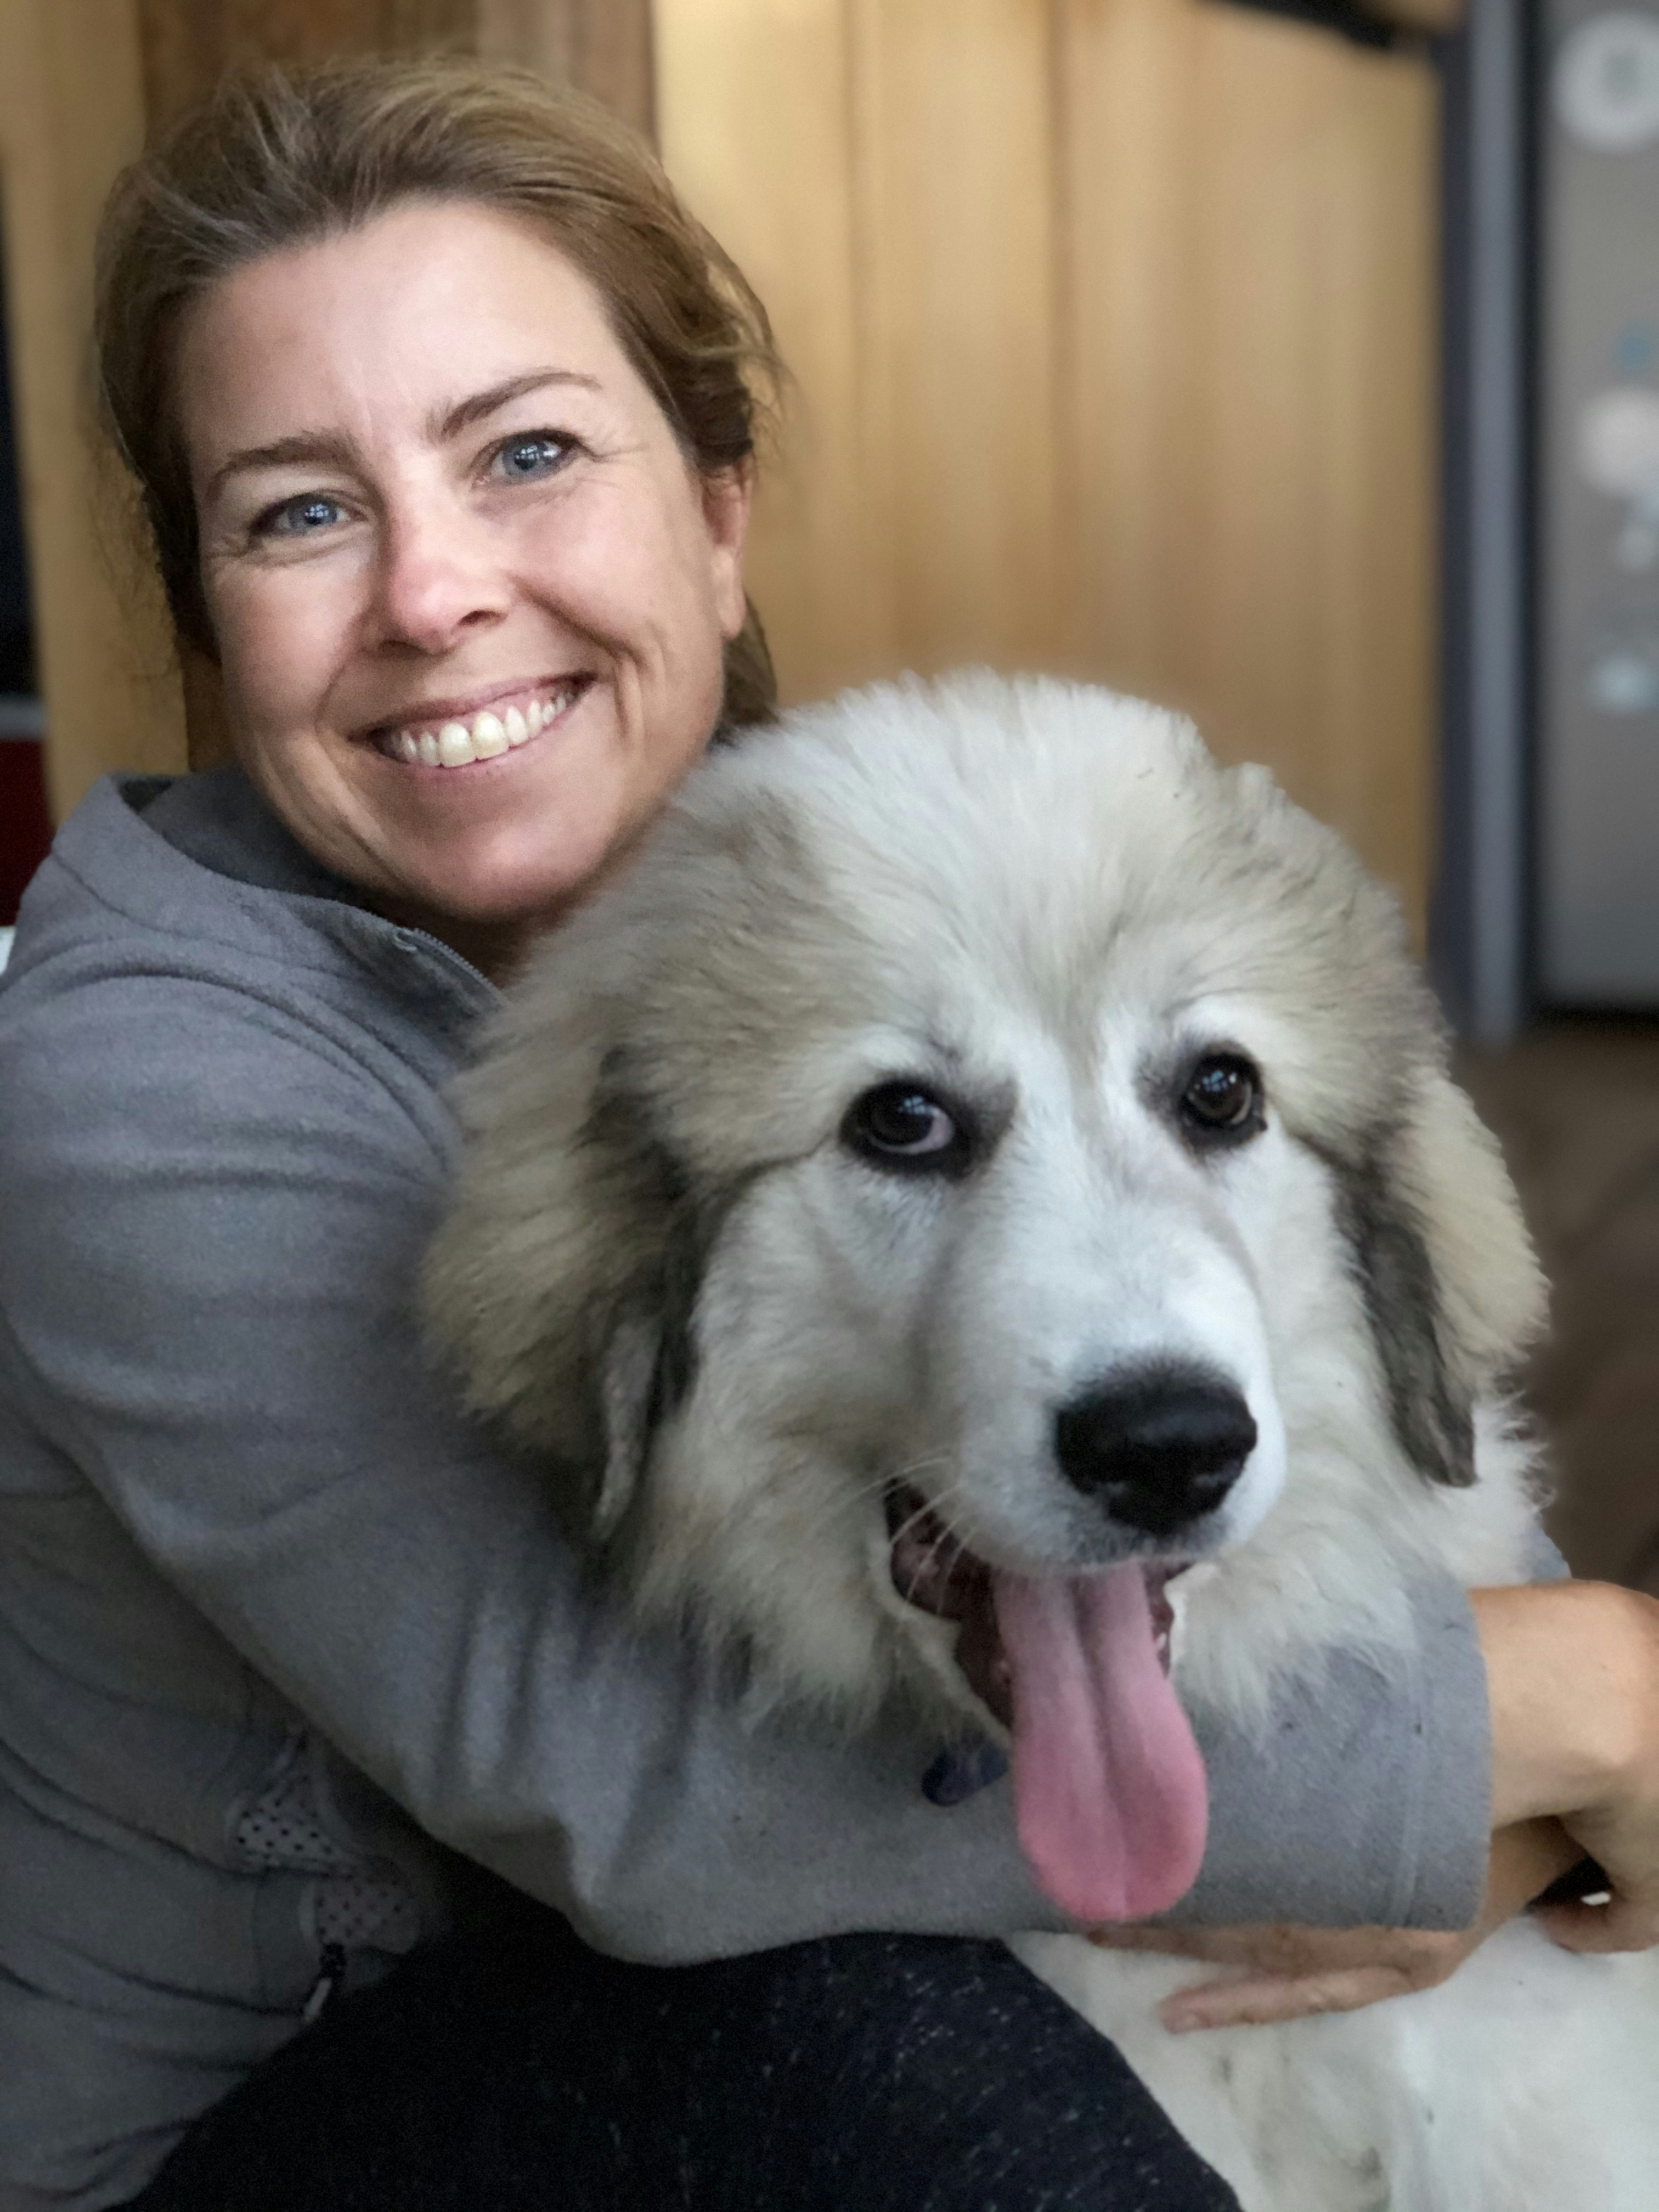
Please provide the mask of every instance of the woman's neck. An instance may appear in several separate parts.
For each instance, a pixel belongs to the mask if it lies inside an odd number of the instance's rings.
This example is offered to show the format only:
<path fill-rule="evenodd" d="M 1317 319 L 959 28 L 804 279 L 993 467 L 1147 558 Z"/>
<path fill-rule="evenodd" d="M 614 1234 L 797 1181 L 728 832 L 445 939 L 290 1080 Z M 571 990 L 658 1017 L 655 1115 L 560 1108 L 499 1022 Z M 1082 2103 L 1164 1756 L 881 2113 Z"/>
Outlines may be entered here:
<path fill-rule="evenodd" d="M 390 899 L 370 901 L 374 911 L 398 926 L 416 928 L 438 939 L 497 986 L 504 987 L 515 975 L 526 958 L 537 926 L 526 921 L 483 921 L 439 914 Z"/>

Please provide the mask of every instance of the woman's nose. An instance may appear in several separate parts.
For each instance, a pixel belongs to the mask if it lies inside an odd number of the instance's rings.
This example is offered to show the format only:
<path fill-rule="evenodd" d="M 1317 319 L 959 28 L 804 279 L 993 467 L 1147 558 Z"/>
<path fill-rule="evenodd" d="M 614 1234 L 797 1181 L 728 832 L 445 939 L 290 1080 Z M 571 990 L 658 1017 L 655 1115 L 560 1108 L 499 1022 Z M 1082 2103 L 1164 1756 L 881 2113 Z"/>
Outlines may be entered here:
<path fill-rule="evenodd" d="M 428 496 L 401 501 L 385 518 L 377 566 L 376 608 L 381 642 L 435 653 L 447 649 L 465 630 L 500 619 L 510 600 L 509 581 L 486 524 L 459 502 Z"/>

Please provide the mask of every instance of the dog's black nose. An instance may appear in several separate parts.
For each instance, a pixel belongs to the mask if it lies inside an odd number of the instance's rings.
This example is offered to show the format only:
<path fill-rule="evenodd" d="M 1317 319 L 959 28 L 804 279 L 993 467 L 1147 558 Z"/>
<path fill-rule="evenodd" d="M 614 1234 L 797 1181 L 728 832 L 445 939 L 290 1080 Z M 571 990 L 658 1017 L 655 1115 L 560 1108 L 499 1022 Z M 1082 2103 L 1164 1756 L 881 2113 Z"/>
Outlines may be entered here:
<path fill-rule="evenodd" d="M 1257 1441 L 1257 1429 L 1243 1395 L 1232 1385 L 1210 1374 L 1168 1369 L 1114 1380 L 1070 1401 L 1055 1415 L 1055 1456 L 1066 1479 L 1084 1495 L 1098 1498 L 1114 1519 L 1155 1535 L 1166 1535 L 1216 1510 L 1237 1480 Z"/>

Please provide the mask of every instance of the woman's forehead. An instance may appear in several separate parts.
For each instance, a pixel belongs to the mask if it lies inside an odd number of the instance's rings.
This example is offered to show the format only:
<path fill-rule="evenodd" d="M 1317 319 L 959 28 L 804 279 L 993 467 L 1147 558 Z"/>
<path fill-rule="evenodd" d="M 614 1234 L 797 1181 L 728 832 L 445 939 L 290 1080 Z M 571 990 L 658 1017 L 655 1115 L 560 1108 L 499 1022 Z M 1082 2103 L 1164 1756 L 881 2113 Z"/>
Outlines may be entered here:
<path fill-rule="evenodd" d="M 230 453 L 318 427 L 325 416 L 349 432 L 361 417 L 424 427 L 435 435 L 464 425 L 470 402 L 516 382 L 553 379 L 635 403 L 645 392 L 614 334 L 604 301 L 582 272 L 527 220 L 473 202 L 413 202 L 401 204 L 356 228 L 267 255 L 224 276 L 188 308 L 177 337 L 176 393 L 183 432 L 198 482 L 218 472 Z"/>

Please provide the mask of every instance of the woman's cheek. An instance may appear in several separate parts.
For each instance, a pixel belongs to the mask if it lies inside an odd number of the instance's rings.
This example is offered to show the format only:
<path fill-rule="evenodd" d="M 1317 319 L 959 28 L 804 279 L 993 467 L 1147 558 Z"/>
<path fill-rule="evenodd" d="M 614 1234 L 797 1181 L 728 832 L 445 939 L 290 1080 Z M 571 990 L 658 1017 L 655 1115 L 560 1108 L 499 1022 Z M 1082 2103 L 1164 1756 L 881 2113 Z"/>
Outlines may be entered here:
<path fill-rule="evenodd" d="M 252 723 L 264 729 L 313 724 L 321 718 L 330 678 L 340 665 L 351 628 L 348 579 L 276 574 L 239 580 L 210 606 L 228 697 Z"/>

